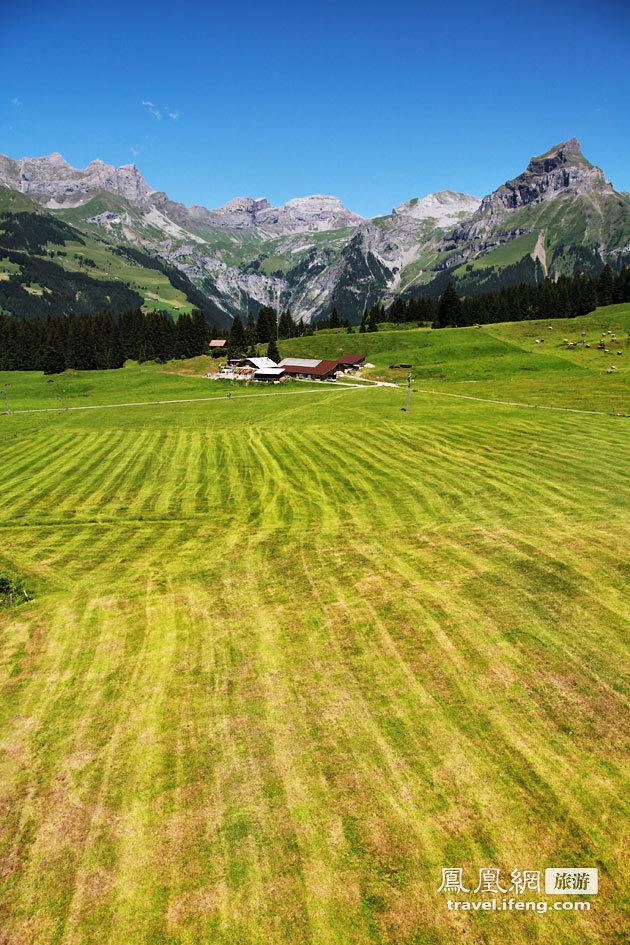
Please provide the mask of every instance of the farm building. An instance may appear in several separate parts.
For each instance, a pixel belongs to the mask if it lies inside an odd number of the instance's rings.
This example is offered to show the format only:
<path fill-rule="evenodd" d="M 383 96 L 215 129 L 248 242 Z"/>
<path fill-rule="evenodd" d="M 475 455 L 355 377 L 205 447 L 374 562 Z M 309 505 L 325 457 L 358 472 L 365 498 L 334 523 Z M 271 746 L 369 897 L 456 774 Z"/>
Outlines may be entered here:
<path fill-rule="evenodd" d="M 345 370 L 350 369 L 358 369 L 364 366 L 365 360 L 365 355 L 355 354 L 346 354 L 336 359 L 339 367 Z"/>
<path fill-rule="evenodd" d="M 299 378 L 308 379 L 324 380 L 334 377 L 338 370 L 338 365 L 336 360 L 322 360 L 290 358 L 285 358 L 280 362 L 279 367 L 283 368 L 288 376 Z"/>
<path fill-rule="evenodd" d="M 357 370 L 365 363 L 365 355 L 350 354 L 334 359 L 284 358 L 278 365 L 269 357 L 236 357 L 228 359 L 227 364 L 221 367 L 219 374 L 223 377 L 235 379 L 250 379 L 271 382 L 290 377 L 301 379 L 320 380 L 335 380 L 337 376 L 342 377 L 344 372 Z"/>
<path fill-rule="evenodd" d="M 270 383 L 279 381 L 287 376 L 285 371 L 283 368 L 274 366 L 275 367 L 264 367 L 256 370 L 253 375 L 253 381 L 262 381 Z"/>
<path fill-rule="evenodd" d="M 278 366 L 273 360 L 267 357 L 247 357 L 239 359 L 238 366 L 242 368 L 249 367 L 257 370 L 275 368 Z"/>
<path fill-rule="evenodd" d="M 210 349 L 220 349 L 226 346 L 226 339 L 212 339 L 209 343 Z"/>
<path fill-rule="evenodd" d="M 233 379 L 277 382 L 286 376 L 286 372 L 282 367 L 278 367 L 274 361 L 266 357 L 236 357 L 228 360 L 227 364 L 221 367 L 219 375 L 223 377 Z"/>

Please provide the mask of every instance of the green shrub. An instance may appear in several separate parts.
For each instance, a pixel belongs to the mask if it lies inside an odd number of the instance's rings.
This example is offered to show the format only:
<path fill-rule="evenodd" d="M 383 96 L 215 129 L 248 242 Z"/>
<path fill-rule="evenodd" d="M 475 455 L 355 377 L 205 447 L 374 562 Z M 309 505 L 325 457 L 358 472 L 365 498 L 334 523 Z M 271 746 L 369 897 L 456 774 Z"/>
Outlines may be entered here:
<path fill-rule="evenodd" d="M 31 599 L 31 595 L 26 588 L 26 582 L 22 577 L 6 572 L 0 572 L 0 608 L 6 608 L 23 603 Z"/>

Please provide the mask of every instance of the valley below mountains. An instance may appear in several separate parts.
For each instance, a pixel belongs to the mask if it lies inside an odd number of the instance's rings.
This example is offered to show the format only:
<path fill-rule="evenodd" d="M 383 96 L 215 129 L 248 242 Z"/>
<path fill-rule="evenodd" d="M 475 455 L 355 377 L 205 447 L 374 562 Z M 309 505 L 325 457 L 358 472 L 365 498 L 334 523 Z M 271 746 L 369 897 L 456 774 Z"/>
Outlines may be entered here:
<path fill-rule="evenodd" d="M 198 307 L 217 325 L 228 325 L 233 315 L 271 305 L 279 310 L 289 308 L 295 320 L 312 322 L 328 316 L 334 304 L 342 318 L 358 323 L 365 308 L 377 303 L 387 305 L 398 295 L 438 297 L 451 280 L 460 294 L 475 294 L 526 281 L 533 282 L 582 269 L 596 274 L 607 262 L 615 272 L 630 261 L 630 194 L 616 191 L 600 169 L 586 160 L 575 138 L 531 159 L 524 172 L 482 198 L 448 190 L 404 202 L 385 216 L 365 220 L 333 196 L 311 195 L 274 207 L 264 198 L 237 197 L 219 208 L 188 207 L 151 188 L 133 164 L 117 168 L 94 159 L 83 171 L 70 166 L 60 154 L 15 160 L 0 154 L 0 260 L 3 270 L 0 285 L 0 308 L 10 314 L 28 315 L 28 295 L 38 315 L 53 306 L 57 283 L 43 263 L 70 274 L 78 285 L 64 305 L 96 304 L 116 310 L 114 298 L 176 313 Z M 40 260 L 31 277 L 24 275 L 26 257 Z M 36 221 L 42 233 L 38 242 L 31 237 Z"/>

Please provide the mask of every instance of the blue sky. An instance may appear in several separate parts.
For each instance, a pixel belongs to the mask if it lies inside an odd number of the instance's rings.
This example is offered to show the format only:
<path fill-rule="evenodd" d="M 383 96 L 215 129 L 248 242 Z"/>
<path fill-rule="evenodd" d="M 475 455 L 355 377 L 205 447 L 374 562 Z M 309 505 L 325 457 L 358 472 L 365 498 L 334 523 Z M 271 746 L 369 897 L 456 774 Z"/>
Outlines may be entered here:
<path fill-rule="evenodd" d="M 95 6 L 73 0 L 51 6 L 48 0 L 30 0 L 27 16 L 17 3 L 2 11 L 3 53 L 0 65 L 0 151 L 14 158 L 60 152 L 73 165 L 83 167 L 96 156 L 111 164 L 136 163 L 150 185 L 181 201 L 215 207 L 237 195 L 265 196 L 274 204 L 311 193 L 337 194 L 349 208 L 366 216 L 386 213 L 403 200 L 446 188 L 482 195 L 523 170 L 529 157 L 575 134 L 588 158 L 602 167 L 618 189 L 630 191 L 630 5 L 624 0 L 561 0 L 514 5 L 503 2 L 382 3 L 321 0 L 315 4 L 269 3 L 118 2 Z"/>

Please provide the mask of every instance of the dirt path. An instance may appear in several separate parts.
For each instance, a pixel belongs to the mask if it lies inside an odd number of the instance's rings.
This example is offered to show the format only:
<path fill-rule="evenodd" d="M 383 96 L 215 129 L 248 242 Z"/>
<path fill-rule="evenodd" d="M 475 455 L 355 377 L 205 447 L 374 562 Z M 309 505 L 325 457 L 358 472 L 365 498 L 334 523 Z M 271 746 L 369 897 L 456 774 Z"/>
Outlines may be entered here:
<path fill-rule="evenodd" d="M 108 404 L 84 405 L 65 407 L 31 408 L 26 409 L 10 410 L 11 414 L 22 414 L 38 412 L 61 412 L 71 410 L 85 410 L 141 406 L 163 405 L 214 401 L 227 399 L 227 395 L 220 396 L 169 400 L 160 400 L 144 402 L 132 402 Z M 319 389 L 312 389 L 300 391 L 284 391 L 256 394 L 232 394 L 233 399 L 256 398 L 274 396 L 287 396 L 303 394 L 315 394 L 334 391 L 336 387 L 328 386 Z M 341 384 L 337 388 L 352 389 L 362 389 L 361 385 Z"/>

